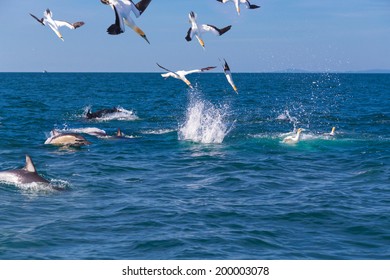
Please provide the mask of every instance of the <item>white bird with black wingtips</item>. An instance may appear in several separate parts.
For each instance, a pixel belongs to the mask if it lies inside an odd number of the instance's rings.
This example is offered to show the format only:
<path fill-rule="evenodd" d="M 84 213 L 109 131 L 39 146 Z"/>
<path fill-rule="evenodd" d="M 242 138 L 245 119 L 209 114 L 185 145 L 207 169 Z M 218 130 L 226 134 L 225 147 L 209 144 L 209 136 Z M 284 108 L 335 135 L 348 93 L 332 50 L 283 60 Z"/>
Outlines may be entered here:
<path fill-rule="evenodd" d="M 206 67 L 204 68 L 187 71 L 182 70 L 178 71 L 172 71 L 164 67 L 157 63 L 158 66 L 163 69 L 169 72 L 160 75 L 166 79 L 170 77 L 175 78 L 181 80 L 187 84 L 190 88 L 193 88 L 190 82 L 185 76 L 194 73 L 199 73 L 210 70 L 216 68 L 215 66 Z"/>
<path fill-rule="evenodd" d="M 187 41 L 191 41 L 194 36 L 197 38 L 200 44 L 203 48 L 205 48 L 205 44 L 202 38 L 202 33 L 209 32 L 219 36 L 223 35 L 225 33 L 230 30 L 232 26 L 230 25 L 220 29 L 213 25 L 208 24 L 204 24 L 200 25 L 197 22 L 197 15 L 192 10 L 189 14 L 189 22 L 191 23 L 191 27 L 189 29 L 185 38 Z"/>
<path fill-rule="evenodd" d="M 248 0 L 217 0 L 217 1 L 222 3 L 233 2 L 235 6 L 236 10 L 239 16 L 240 14 L 240 6 L 241 4 L 245 4 L 245 6 L 249 9 L 255 9 L 260 8 L 260 6 L 251 4 Z"/>
<path fill-rule="evenodd" d="M 80 22 L 71 23 L 64 21 L 58 20 L 54 20 L 52 17 L 53 15 L 49 8 L 44 11 L 44 17 L 40 19 L 34 15 L 30 13 L 30 15 L 34 18 L 40 23 L 45 26 L 49 26 L 62 41 L 64 41 L 62 34 L 59 32 L 59 28 L 63 26 L 65 26 L 71 29 L 75 29 L 80 27 L 84 25 L 84 22 L 78 21 Z"/>
<path fill-rule="evenodd" d="M 118 35 L 125 32 L 125 24 L 131 28 L 139 35 L 144 39 L 150 44 L 150 43 L 145 34 L 134 22 L 130 15 L 131 11 L 137 18 L 141 16 L 152 0 L 142 0 L 135 4 L 130 0 L 100 0 L 103 4 L 111 6 L 115 13 L 115 23 L 108 27 L 107 32 L 111 35 Z"/>
<path fill-rule="evenodd" d="M 229 65 L 228 64 L 224 58 L 224 60 L 223 69 L 227 80 L 232 87 L 234 91 L 238 94 L 238 92 L 237 88 L 234 83 L 230 69 Z"/>

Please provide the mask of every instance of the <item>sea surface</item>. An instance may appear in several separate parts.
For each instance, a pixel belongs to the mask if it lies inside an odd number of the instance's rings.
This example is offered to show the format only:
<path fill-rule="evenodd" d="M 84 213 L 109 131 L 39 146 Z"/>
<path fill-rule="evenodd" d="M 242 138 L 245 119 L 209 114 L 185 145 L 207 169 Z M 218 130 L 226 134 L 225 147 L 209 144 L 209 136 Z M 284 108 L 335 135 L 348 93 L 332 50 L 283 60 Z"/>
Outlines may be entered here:
<path fill-rule="evenodd" d="M 191 90 L 180 80 L 162 78 L 159 73 L 0 73 L 0 171 L 24 167 L 26 153 L 31 156 L 40 175 L 49 180 L 51 185 L 0 183 L 0 259 L 386 259 L 390 259 L 390 74 L 268 74 L 232 73 L 239 92 L 234 92 L 222 73 L 195 74 L 188 76 L 195 88 Z M 81 134 L 93 144 L 78 148 L 61 147 L 44 144 L 52 129 Z M 89 121 L 85 117 L 85 112 L 118 106 L 122 111 Z M 295 144 L 285 144 L 282 139 L 299 128 L 304 128 L 301 140 Z M 121 138 L 93 136 L 96 131 L 114 135 L 119 127 L 125 135 Z M 327 136 L 332 128 L 336 126 L 336 136 Z"/>

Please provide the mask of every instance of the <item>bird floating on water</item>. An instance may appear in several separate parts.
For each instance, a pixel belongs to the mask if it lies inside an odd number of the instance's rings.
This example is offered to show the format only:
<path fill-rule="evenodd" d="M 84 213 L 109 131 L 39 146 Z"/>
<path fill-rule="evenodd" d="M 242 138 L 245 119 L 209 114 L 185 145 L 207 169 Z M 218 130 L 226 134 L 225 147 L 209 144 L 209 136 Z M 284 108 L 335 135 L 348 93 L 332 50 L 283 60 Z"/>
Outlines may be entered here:
<path fill-rule="evenodd" d="M 296 133 L 295 135 L 291 135 L 286 137 L 283 139 L 283 143 L 293 144 L 299 142 L 299 141 L 301 137 L 302 128 L 299 128 Z"/>
<path fill-rule="evenodd" d="M 332 128 L 331 132 L 323 134 L 326 136 L 333 136 L 331 137 L 335 136 L 335 131 L 336 127 L 332 127 Z"/>
<path fill-rule="evenodd" d="M 230 68 L 225 59 L 224 58 L 224 62 L 223 67 L 225 75 L 227 79 L 227 80 L 232 87 L 234 91 L 238 94 L 238 92 L 237 88 L 234 83 L 230 69 Z"/>
<path fill-rule="evenodd" d="M 44 17 L 40 19 L 34 15 L 30 13 L 30 15 L 40 23 L 45 26 L 49 26 L 62 41 L 64 41 L 62 34 L 59 32 L 59 28 L 63 26 L 65 26 L 71 29 L 76 29 L 84 25 L 84 22 L 80 21 L 79 22 L 71 23 L 65 21 L 55 20 L 52 17 L 53 15 L 49 8 L 44 11 Z"/>
<path fill-rule="evenodd" d="M 191 88 L 193 88 L 190 82 L 186 77 L 186 75 L 194 73 L 198 73 L 210 70 L 216 68 L 215 66 L 206 67 L 204 68 L 187 71 L 182 70 L 176 71 L 172 71 L 164 67 L 157 63 L 158 66 L 163 69 L 169 72 L 160 75 L 166 79 L 170 77 L 171 77 L 182 80 L 184 82 Z"/>
<path fill-rule="evenodd" d="M 131 11 L 137 18 L 141 16 L 152 0 L 142 0 L 135 4 L 130 0 L 100 0 L 103 4 L 111 6 L 115 13 L 115 23 L 108 27 L 107 32 L 111 35 L 118 35 L 125 32 L 125 24 L 131 28 L 139 35 L 144 39 L 150 44 L 150 43 L 145 34 L 135 23 L 130 16 Z"/>
<path fill-rule="evenodd" d="M 204 24 L 200 25 L 197 22 L 197 15 L 192 10 L 189 14 L 189 22 L 191 23 L 191 27 L 189 29 L 185 38 L 188 42 L 191 41 L 194 36 L 197 38 L 200 44 L 203 48 L 205 48 L 205 44 L 202 38 L 202 33 L 209 32 L 219 36 L 223 35 L 225 33 L 230 30 L 232 26 L 230 25 L 220 29 L 213 25 L 208 24 Z"/>
<path fill-rule="evenodd" d="M 251 4 L 248 0 L 217 0 L 217 1 L 222 3 L 233 2 L 235 6 L 236 10 L 239 16 L 240 14 L 240 6 L 241 4 L 245 4 L 245 6 L 249 9 L 255 9 L 260 8 L 260 6 Z"/>

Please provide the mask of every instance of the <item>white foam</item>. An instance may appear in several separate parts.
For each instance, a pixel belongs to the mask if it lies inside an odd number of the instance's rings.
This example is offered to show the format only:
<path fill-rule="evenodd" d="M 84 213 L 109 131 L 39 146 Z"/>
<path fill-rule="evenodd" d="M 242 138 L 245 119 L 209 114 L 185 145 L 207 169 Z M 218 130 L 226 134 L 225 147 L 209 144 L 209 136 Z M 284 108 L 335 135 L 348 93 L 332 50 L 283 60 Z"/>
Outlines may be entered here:
<path fill-rule="evenodd" d="M 226 122 L 227 112 L 227 108 L 218 108 L 208 102 L 193 97 L 188 108 L 187 109 L 185 122 L 179 126 L 178 135 L 180 140 L 188 140 L 200 143 L 222 143 L 225 137 L 230 130 Z"/>
<path fill-rule="evenodd" d="M 152 134 L 157 135 L 166 134 L 176 131 L 173 129 L 157 129 L 155 130 L 148 130 L 141 132 L 144 134 Z"/>

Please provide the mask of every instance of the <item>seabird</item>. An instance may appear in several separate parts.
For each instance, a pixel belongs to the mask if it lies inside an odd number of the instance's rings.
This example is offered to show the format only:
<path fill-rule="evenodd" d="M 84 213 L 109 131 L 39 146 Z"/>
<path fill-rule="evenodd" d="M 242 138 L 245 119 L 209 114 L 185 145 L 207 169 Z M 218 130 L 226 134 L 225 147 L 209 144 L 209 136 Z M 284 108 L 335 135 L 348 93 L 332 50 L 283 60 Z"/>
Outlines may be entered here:
<path fill-rule="evenodd" d="M 298 142 L 300 139 L 300 135 L 302 131 L 302 129 L 300 128 L 296 131 L 298 132 L 294 135 L 288 136 L 283 139 L 283 143 L 293 144 Z"/>
<path fill-rule="evenodd" d="M 241 4 L 245 4 L 248 9 L 256 9 L 261 7 L 257 5 L 253 5 L 247 0 L 217 0 L 217 1 L 222 3 L 233 2 L 236 8 L 238 15 L 240 15 L 240 6 Z"/>
<path fill-rule="evenodd" d="M 196 73 L 198 73 L 210 70 L 216 68 L 215 66 L 206 67 L 204 68 L 187 71 L 182 70 L 174 72 L 162 66 L 157 63 L 158 66 L 163 69 L 169 72 L 160 75 L 166 79 L 169 77 L 171 77 L 182 80 L 184 82 L 191 88 L 193 88 L 190 82 L 185 76 L 189 74 Z"/>
<path fill-rule="evenodd" d="M 189 29 L 185 38 L 187 41 L 191 41 L 194 35 L 197 38 L 201 46 L 204 48 L 205 46 L 204 42 L 201 36 L 202 33 L 207 32 L 211 32 L 217 35 L 221 36 L 222 35 L 231 29 L 231 25 L 225 27 L 221 29 L 209 24 L 205 24 L 199 25 L 198 24 L 196 20 L 197 19 L 197 15 L 193 12 L 191 11 L 189 14 L 189 20 L 191 24 L 191 26 Z"/>
<path fill-rule="evenodd" d="M 225 59 L 224 58 L 224 63 L 223 67 L 225 75 L 227 79 L 227 80 L 237 94 L 238 94 L 237 88 L 234 83 L 230 69 Z"/>
<path fill-rule="evenodd" d="M 326 133 L 323 135 L 328 136 L 333 136 L 331 137 L 335 136 L 335 131 L 336 127 L 332 127 L 332 129 L 330 133 Z"/>
<path fill-rule="evenodd" d="M 64 40 L 62 34 L 60 33 L 58 29 L 63 26 L 65 26 L 71 29 L 75 29 L 80 27 L 84 25 L 84 22 L 79 22 L 71 23 L 64 21 L 57 20 L 53 20 L 52 16 L 53 16 L 52 12 L 48 9 L 47 8 L 44 12 L 44 17 L 40 19 L 38 18 L 34 15 L 30 13 L 30 15 L 43 25 L 48 25 L 63 42 Z"/>
<path fill-rule="evenodd" d="M 137 18 L 142 15 L 145 10 L 148 6 L 152 0 L 142 0 L 135 4 L 130 0 L 100 0 L 103 4 L 111 6 L 115 13 L 115 23 L 108 27 L 107 32 L 111 35 L 118 35 L 125 32 L 125 24 L 131 28 L 144 39 L 150 44 L 150 43 L 145 34 L 134 22 L 130 16 L 130 14 L 132 11 Z"/>

